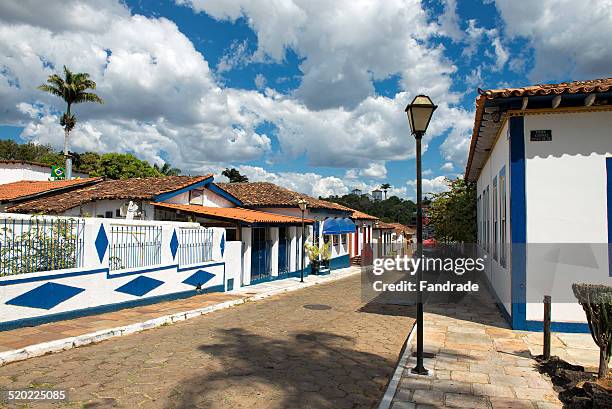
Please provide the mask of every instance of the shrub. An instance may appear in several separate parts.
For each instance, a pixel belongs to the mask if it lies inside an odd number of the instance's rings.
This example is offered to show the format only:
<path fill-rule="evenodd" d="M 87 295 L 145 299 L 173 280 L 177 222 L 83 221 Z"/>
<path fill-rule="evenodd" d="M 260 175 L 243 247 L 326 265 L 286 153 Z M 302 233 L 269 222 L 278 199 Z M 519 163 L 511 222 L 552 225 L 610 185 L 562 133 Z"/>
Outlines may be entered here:
<path fill-rule="evenodd" d="M 612 354 L 612 287 L 603 285 L 583 284 L 575 283 L 572 287 L 574 294 L 585 311 L 591 334 L 595 342 L 600 349 L 600 357 L 598 375 L 599 378 L 605 378 L 608 373 L 608 367 L 610 358 Z"/>

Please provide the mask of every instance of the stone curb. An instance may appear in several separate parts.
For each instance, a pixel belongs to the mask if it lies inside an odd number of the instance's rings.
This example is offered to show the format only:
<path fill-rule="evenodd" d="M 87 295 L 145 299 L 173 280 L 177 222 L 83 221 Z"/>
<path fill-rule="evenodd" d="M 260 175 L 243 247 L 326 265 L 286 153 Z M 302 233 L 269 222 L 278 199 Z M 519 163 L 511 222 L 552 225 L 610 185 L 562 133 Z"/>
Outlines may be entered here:
<path fill-rule="evenodd" d="M 360 270 L 346 274 L 332 275 L 318 281 L 301 283 L 297 282 L 295 286 L 271 290 L 234 300 L 227 301 L 192 310 L 172 314 L 124 326 L 101 330 L 91 333 L 32 345 L 19 349 L 0 352 L 0 366 L 48 354 L 55 353 L 89 344 L 96 343 L 112 338 L 128 335 L 190 319 L 219 310 L 228 308 L 248 302 L 261 300 L 281 293 L 290 292 L 310 287 L 315 285 L 338 280 L 360 273 Z"/>
<path fill-rule="evenodd" d="M 407 362 L 411 355 L 412 351 L 411 344 L 413 336 L 416 331 L 416 320 L 412 326 L 404 345 L 404 350 L 399 360 L 392 377 L 389 382 L 379 405 L 377 409 L 388 409 L 390 408 L 401 379 Z"/>

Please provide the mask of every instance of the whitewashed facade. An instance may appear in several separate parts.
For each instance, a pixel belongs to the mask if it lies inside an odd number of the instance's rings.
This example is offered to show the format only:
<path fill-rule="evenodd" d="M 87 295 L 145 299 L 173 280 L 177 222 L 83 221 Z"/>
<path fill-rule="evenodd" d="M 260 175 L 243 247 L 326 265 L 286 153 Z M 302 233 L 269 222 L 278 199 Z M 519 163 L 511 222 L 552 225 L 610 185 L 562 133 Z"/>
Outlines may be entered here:
<path fill-rule="evenodd" d="M 590 106 L 584 102 L 601 97 L 596 92 L 574 93 L 565 97 L 561 85 L 561 105 L 555 94 L 522 98 L 499 97 L 487 98 L 477 115 L 480 126 L 474 138 L 465 177 L 477 183 L 478 252 L 487 259 L 487 279 L 497 298 L 499 307 L 515 329 L 542 330 L 543 297 L 550 294 L 553 303 L 552 312 L 553 330 L 573 332 L 588 332 L 585 314 L 575 298 L 571 287 L 574 282 L 612 285 L 612 255 L 608 252 L 612 234 L 612 109 L 602 97 L 601 104 Z"/>

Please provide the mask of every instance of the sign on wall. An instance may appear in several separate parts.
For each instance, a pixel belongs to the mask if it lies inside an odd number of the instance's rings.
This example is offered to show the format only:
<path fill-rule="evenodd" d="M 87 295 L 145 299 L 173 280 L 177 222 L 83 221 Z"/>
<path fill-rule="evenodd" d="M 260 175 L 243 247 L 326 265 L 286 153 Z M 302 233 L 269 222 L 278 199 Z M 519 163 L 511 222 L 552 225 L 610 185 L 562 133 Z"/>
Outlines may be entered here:
<path fill-rule="evenodd" d="M 552 134 L 551 130 L 531 130 L 530 133 L 530 141 L 552 141 Z"/>

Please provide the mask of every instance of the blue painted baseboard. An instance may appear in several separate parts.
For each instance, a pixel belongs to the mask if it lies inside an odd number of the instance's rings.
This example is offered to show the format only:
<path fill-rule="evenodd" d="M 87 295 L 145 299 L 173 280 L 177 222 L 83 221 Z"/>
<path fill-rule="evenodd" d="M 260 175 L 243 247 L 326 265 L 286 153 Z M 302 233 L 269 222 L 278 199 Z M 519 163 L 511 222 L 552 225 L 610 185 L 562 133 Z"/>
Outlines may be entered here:
<path fill-rule="evenodd" d="M 282 273 L 277 276 L 268 276 L 260 278 L 255 280 L 251 280 L 248 285 L 252 285 L 279 280 L 286 279 L 292 277 L 300 277 L 301 270 L 297 270 L 292 272 L 286 273 Z M 308 277 L 311 271 L 310 264 L 304 268 L 304 277 Z"/>
<path fill-rule="evenodd" d="M 334 270 L 339 269 L 346 268 L 350 267 L 350 259 L 348 254 L 330 259 L 330 270 Z"/>
<path fill-rule="evenodd" d="M 551 331 L 554 332 L 577 333 L 589 333 L 590 331 L 589 327 L 587 323 L 582 323 L 560 322 L 553 321 L 551 324 Z M 526 328 L 528 331 L 543 332 L 543 322 L 539 321 L 526 320 Z"/>
<path fill-rule="evenodd" d="M 36 317 L 26 318 L 0 323 L 0 331 L 5 331 L 23 327 L 40 325 L 46 323 L 71 319 L 86 316 L 121 310 L 128 308 L 153 304 L 165 301 L 187 298 L 205 293 L 220 292 L 224 291 L 224 285 L 218 285 L 202 289 L 201 291 L 191 290 L 176 293 L 157 296 L 117 303 L 104 305 L 71 311 L 52 314 Z"/>

